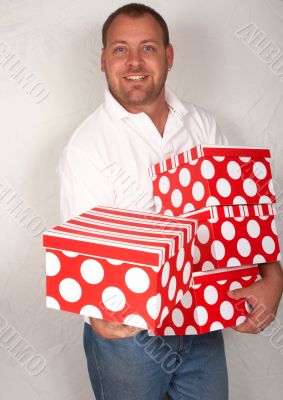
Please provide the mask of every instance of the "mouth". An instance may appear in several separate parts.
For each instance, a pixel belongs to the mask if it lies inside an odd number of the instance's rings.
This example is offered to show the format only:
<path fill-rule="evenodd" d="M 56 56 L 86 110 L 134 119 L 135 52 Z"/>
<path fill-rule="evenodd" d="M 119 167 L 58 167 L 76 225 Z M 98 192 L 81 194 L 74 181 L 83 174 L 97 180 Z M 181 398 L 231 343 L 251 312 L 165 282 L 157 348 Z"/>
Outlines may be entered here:
<path fill-rule="evenodd" d="M 149 76 L 145 75 L 128 75 L 130 76 L 125 76 L 124 78 L 129 81 L 134 81 L 134 82 L 146 80 L 145 79 Z"/>

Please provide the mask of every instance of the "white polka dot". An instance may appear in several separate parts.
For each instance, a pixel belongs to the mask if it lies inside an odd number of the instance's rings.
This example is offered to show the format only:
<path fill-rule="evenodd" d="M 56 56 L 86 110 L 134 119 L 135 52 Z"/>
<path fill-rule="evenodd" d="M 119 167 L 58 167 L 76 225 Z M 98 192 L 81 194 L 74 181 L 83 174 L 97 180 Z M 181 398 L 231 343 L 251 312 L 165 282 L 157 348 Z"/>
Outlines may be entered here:
<path fill-rule="evenodd" d="M 227 280 L 218 280 L 217 282 L 218 284 L 223 285 L 227 283 Z"/>
<path fill-rule="evenodd" d="M 130 314 L 126 316 L 123 322 L 123 323 L 127 325 L 144 329 L 147 329 L 148 327 L 146 322 L 140 315 L 136 314 Z"/>
<path fill-rule="evenodd" d="M 235 229 L 233 224 L 229 221 L 224 221 L 221 226 L 221 231 L 223 238 L 230 241 L 231 240 L 235 237 Z"/>
<path fill-rule="evenodd" d="M 143 269 L 136 267 L 135 267 L 128 270 L 125 275 L 125 281 L 128 288 L 132 291 L 136 293 L 142 293 L 146 291 L 149 288 L 150 282 L 148 275 Z"/>
<path fill-rule="evenodd" d="M 271 223 L 271 227 L 272 231 L 275 235 L 277 235 L 277 231 L 276 224 L 275 220 L 273 219 Z"/>
<path fill-rule="evenodd" d="M 162 265 L 158 266 L 150 266 L 150 267 L 153 271 L 157 273 L 158 272 L 161 270 L 162 266 Z"/>
<path fill-rule="evenodd" d="M 204 179 L 209 179 L 213 178 L 213 177 L 215 173 L 215 169 L 211 161 L 207 160 L 203 160 L 201 167 L 201 173 Z"/>
<path fill-rule="evenodd" d="M 195 208 L 193 204 L 189 203 L 188 203 L 184 206 L 183 211 L 183 213 L 187 213 L 194 210 Z"/>
<path fill-rule="evenodd" d="M 211 305 L 215 304 L 217 302 L 218 298 L 218 292 L 217 290 L 214 286 L 210 285 L 209 285 L 205 288 L 204 293 L 204 298 L 206 302 L 207 303 Z"/>
<path fill-rule="evenodd" d="M 239 157 L 239 158 L 242 162 L 246 162 L 245 163 L 250 161 L 251 159 L 251 157 Z"/>
<path fill-rule="evenodd" d="M 107 262 L 113 265 L 119 265 L 123 264 L 124 261 L 113 259 L 107 258 L 109 259 L 106 259 Z"/>
<path fill-rule="evenodd" d="M 271 199 L 267 196 L 263 195 L 264 196 L 261 196 L 259 200 L 259 204 L 265 204 L 272 203 Z"/>
<path fill-rule="evenodd" d="M 219 194 L 223 197 L 228 197 L 231 193 L 231 188 L 230 184 L 226 179 L 222 178 L 221 178 L 217 180 L 216 187 Z"/>
<path fill-rule="evenodd" d="M 266 261 L 264 257 L 262 255 L 258 254 L 254 256 L 253 260 L 253 264 L 258 264 L 265 263 Z"/>
<path fill-rule="evenodd" d="M 215 156 L 213 157 L 216 161 L 221 162 L 226 158 L 223 156 Z"/>
<path fill-rule="evenodd" d="M 268 186 L 269 190 L 272 195 L 275 195 L 275 192 L 273 182 L 271 178 L 269 181 L 269 182 Z"/>
<path fill-rule="evenodd" d="M 183 283 L 186 284 L 187 284 L 190 278 L 191 274 L 191 265 L 189 261 L 187 262 L 186 262 L 183 272 Z"/>
<path fill-rule="evenodd" d="M 164 215 L 173 216 L 174 215 L 171 209 L 168 209 L 164 211 Z"/>
<path fill-rule="evenodd" d="M 186 187 L 189 185 L 191 178 L 190 172 L 189 169 L 185 168 L 183 168 L 180 170 L 179 177 L 179 181 L 181 185 L 181 186 Z"/>
<path fill-rule="evenodd" d="M 66 301 L 71 302 L 76 302 L 80 299 L 82 294 L 82 290 L 79 284 L 76 280 L 70 278 L 66 278 L 61 281 L 59 287 L 59 291 L 61 295 Z"/>
<path fill-rule="evenodd" d="M 170 182 L 167 176 L 162 176 L 159 181 L 159 189 L 162 194 L 164 194 L 168 193 L 168 192 L 170 188 Z"/>
<path fill-rule="evenodd" d="M 201 286 L 201 284 L 194 284 L 192 285 L 193 289 L 199 289 Z"/>
<path fill-rule="evenodd" d="M 260 179 L 264 179 L 266 177 L 267 173 L 267 171 L 265 165 L 261 162 L 255 162 L 253 166 L 253 172 L 256 177 L 256 178 Z"/>
<path fill-rule="evenodd" d="M 229 320 L 233 317 L 234 313 L 234 309 L 232 304 L 228 301 L 223 301 L 220 306 L 220 311 L 221 315 L 225 320 Z"/>
<path fill-rule="evenodd" d="M 179 309 L 177 308 L 173 310 L 172 315 L 172 320 L 175 326 L 180 327 L 183 325 L 184 321 L 184 317 L 182 311 Z"/>
<path fill-rule="evenodd" d="M 242 276 L 241 278 L 246 281 L 250 280 L 252 277 L 253 276 Z"/>
<path fill-rule="evenodd" d="M 228 261 L 227 263 L 227 267 L 241 266 L 239 265 L 241 265 L 240 261 L 236 258 L 235 257 L 231 257 Z"/>
<path fill-rule="evenodd" d="M 176 303 L 178 303 L 183 297 L 183 293 L 182 289 L 180 289 L 177 294 L 176 299 Z"/>
<path fill-rule="evenodd" d="M 236 196 L 233 200 L 233 204 L 236 205 L 238 205 L 247 204 L 246 200 L 241 196 Z"/>
<path fill-rule="evenodd" d="M 188 335 L 195 335 L 197 334 L 197 330 L 191 325 L 187 327 L 185 331 L 185 334 Z"/>
<path fill-rule="evenodd" d="M 236 180 L 240 178 L 241 176 L 241 169 L 238 163 L 234 161 L 230 161 L 227 166 L 227 170 L 228 174 L 231 178 Z"/>
<path fill-rule="evenodd" d="M 234 219 L 236 222 L 240 222 L 244 221 L 245 217 L 234 217 Z"/>
<path fill-rule="evenodd" d="M 171 174 L 174 174 L 176 172 L 177 168 L 173 168 L 167 171 Z"/>
<path fill-rule="evenodd" d="M 218 260 L 222 260 L 224 258 L 225 254 L 225 248 L 221 241 L 217 240 L 214 240 L 211 245 L 211 253 L 214 259 Z"/>
<path fill-rule="evenodd" d="M 250 237 L 255 238 L 257 238 L 260 234 L 260 226 L 256 220 L 249 220 L 247 224 L 247 231 Z"/>
<path fill-rule="evenodd" d="M 68 257 L 76 257 L 80 254 L 77 252 L 62 250 L 62 253 Z"/>
<path fill-rule="evenodd" d="M 206 225 L 202 224 L 203 225 L 200 225 L 197 231 L 197 237 L 200 243 L 205 244 L 209 241 L 209 237 L 210 235 L 208 227 Z"/>
<path fill-rule="evenodd" d="M 157 214 L 158 212 L 159 214 L 162 209 L 162 202 L 160 197 L 158 196 L 154 196 L 154 198 L 156 210 Z"/>
<path fill-rule="evenodd" d="M 161 296 L 159 293 L 156 295 L 151 297 L 147 302 L 146 308 L 148 313 L 152 319 L 156 320 L 160 312 L 161 306 Z"/>
<path fill-rule="evenodd" d="M 170 281 L 169 286 L 168 293 L 168 297 L 170 301 L 173 299 L 176 291 L 176 280 L 175 276 L 173 276 Z"/>
<path fill-rule="evenodd" d="M 164 331 L 164 335 L 169 335 L 167 336 L 171 335 L 175 335 L 175 330 L 174 332 L 173 328 L 169 327 L 166 327 Z"/>
<path fill-rule="evenodd" d="M 252 179 L 248 178 L 246 179 L 245 179 L 243 183 L 243 187 L 245 194 L 251 197 L 255 196 L 257 192 L 257 186 L 255 182 Z"/>
<path fill-rule="evenodd" d="M 212 323 L 210 327 L 210 331 L 212 331 L 224 329 L 223 323 L 222 325 L 219 321 L 216 321 Z"/>
<path fill-rule="evenodd" d="M 191 161 L 189 161 L 190 166 L 191 165 L 196 165 L 199 161 L 199 159 L 195 159 Z"/>
<path fill-rule="evenodd" d="M 241 324 L 246 321 L 246 317 L 244 316 L 239 316 L 236 321 L 236 326 L 237 326 Z"/>
<path fill-rule="evenodd" d="M 248 257 L 251 252 L 251 248 L 250 244 L 247 239 L 243 238 L 242 238 L 238 240 L 237 245 L 237 249 L 239 254 L 243 257 Z"/>
<path fill-rule="evenodd" d="M 198 264 L 200 260 L 201 256 L 201 254 L 198 246 L 194 245 L 194 255 L 193 262 L 194 264 Z"/>
<path fill-rule="evenodd" d="M 204 196 L 205 191 L 202 183 L 198 181 L 199 182 L 195 182 L 192 188 L 192 194 L 195 200 L 198 201 L 202 200 Z"/>
<path fill-rule="evenodd" d="M 59 258 L 53 253 L 50 252 L 46 252 L 46 275 L 49 276 L 54 276 L 58 274 L 61 266 Z"/>
<path fill-rule="evenodd" d="M 96 284 L 100 283 L 103 279 L 104 275 L 104 270 L 102 266 L 97 260 L 92 259 L 88 259 L 84 261 L 83 261 L 81 265 L 80 271 L 82 276 L 85 281 L 91 284 Z"/>
<path fill-rule="evenodd" d="M 184 261 L 185 253 L 184 248 L 181 248 L 178 253 L 176 263 L 177 270 L 180 271 L 182 269 Z"/>
<path fill-rule="evenodd" d="M 214 206 L 215 205 L 220 205 L 220 204 L 219 200 L 215 197 L 213 196 L 209 196 L 206 202 L 206 207 Z"/>
<path fill-rule="evenodd" d="M 247 302 L 249 301 L 245 301 L 245 308 L 248 313 L 251 313 L 253 309 L 253 307 Z"/>
<path fill-rule="evenodd" d="M 231 291 L 237 289 L 243 288 L 242 287 L 241 283 L 237 281 L 234 281 L 230 284 L 229 289 Z"/>
<path fill-rule="evenodd" d="M 167 284 L 170 272 L 170 265 L 168 261 L 164 264 L 162 272 L 162 276 L 161 281 L 162 281 L 162 285 L 164 288 Z"/>
<path fill-rule="evenodd" d="M 174 189 L 171 195 L 171 201 L 174 207 L 177 208 L 182 204 L 182 194 L 180 190 L 179 189 L 175 189 L 175 191 Z"/>
<path fill-rule="evenodd" d="M 112 311 L 116 312 L 121 310 L 125 307 L 126 303 L 126 299 L 124 294 L 119 288 L 112 286 L 105 288 L 102 294 L 102 301 L 106 308 L 107 308 Z"/>
<path fill-rule="evenodd" d="M 191 292 L 189 291 L 187 291 L 181 300 L 181 305 L 182 303 L 183 307 L 187 309 L 191 307 L 192 305 L 192 301 L 193 301 Z"/>
<path fill-rule="evenodd" d="M 208 314 L 206 309 L 202 306 L 197 306 L 194 311 L 194 319 L 196 323 L 200 326 L 202 326 L 206 324 L 208 319 Z"/>
<path fill-rule="evenodd" d="M 268 254 L 272 254 L 274 252 L 275 248 L 275 243 L 271 236 L 265 236 L 262 240 L 262 246 L 264 251 Z"/>
<path fill-rule="evenodd" d="M 169 311 L 168 307 L 165 306 L 162 311 L 160 319 L 161 322 L 166 318 L 169 313 Z"/>
<path fill-rule="evenodd" d="M 80 314 L 83 315 L 95 318 L 103 319 L 103 317 L 101 311 L 96 307 L 92 305 L 86 305 L 80 309 Z"/>
<path fill-rule="evenodd" d="M 207 271 L 215 269 L 215 268 L 212 262 L 210 261 L 205 261 L 202 265 L 202 271 Z"/>
<path fill-rule="evenodd" d="M 46 299 L 46 307 L 54 309 L 60 310 L 60 306 L 58 301 L 54 298 L 50 296 L 47 296 Z"/>

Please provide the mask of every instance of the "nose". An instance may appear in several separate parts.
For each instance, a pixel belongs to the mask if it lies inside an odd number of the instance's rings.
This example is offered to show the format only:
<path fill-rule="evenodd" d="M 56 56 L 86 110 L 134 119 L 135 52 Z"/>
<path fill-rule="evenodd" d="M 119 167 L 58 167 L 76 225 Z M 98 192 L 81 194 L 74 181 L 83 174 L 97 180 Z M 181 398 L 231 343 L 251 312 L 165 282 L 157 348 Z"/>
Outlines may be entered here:
<path fill-rule="evenodd" d="M 143 65 L 144 63 L 144 61 L 140 50 L 138 49 L 131 49 L 129 52 L 129 56 L 127 62 L 128 66 L 135 68 L 137 68 Z"/>

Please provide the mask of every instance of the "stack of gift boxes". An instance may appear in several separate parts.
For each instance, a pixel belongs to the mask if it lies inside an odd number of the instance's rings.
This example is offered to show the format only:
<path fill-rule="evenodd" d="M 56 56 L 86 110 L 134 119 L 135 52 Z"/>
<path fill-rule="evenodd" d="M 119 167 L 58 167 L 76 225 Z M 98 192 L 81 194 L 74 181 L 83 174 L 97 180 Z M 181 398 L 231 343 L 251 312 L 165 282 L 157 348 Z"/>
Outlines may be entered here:
<path fill-rule="evenodd" d="M 228 290 L 250 286 L 259 276 L 258 263 L 276 261 L 280 256 L 274 217 L 275 198 L 270 171 L 270 153 L 267 149 L 206 146 L 201 145 L 149 167 L 156 201 L 156 214 L 102 207 L 93 208 L 44 233 L 43 242 L 46 252 L 46 294 L 48 307 L 87 316 L 109 320 L 149 330 L 156 335 L 174 335 L 197 334 L 237 325 L 242 322 L 249 311 L 247 303 L 230 299 L 227 295 Z"/>
<path fill-rule="evenodd" d="M 274 217 L 275 211 L 275 195 L 273 187 L 270 166 L 270 153 L 268 149 L 200 145 L 150 167 L 150 174 L 153 184 L 157 212 L 167 215 L 178 215 L 184 218 L 194 218 L 199 222 L 193 248 L 192 276 L 189 287 L 180 301 L 168 314 L 153 333 L 160 335 L 177 335 L 202 333 L 237 325 L 243 322 L 249 310 L 248 303 L 242 300 L 233 300 L 227 296 L 227 291 L 251 285 L 259 277 L 258 264 L 280 260 L 280 254 Z"/>

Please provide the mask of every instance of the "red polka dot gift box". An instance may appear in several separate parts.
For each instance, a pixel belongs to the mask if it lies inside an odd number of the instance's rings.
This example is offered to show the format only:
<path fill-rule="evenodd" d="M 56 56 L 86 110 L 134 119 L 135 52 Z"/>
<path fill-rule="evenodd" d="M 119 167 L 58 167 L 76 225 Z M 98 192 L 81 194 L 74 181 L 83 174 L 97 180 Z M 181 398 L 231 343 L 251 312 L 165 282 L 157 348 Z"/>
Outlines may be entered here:
<path fill-rule="evenodd" d="M 244 321 L 250 310 L 250 306 L 244 299 L 236 300 L 229 298 L 227 294 L 227 290 L 232 290 L 237 288 L 248 287 L 258 279 L 260 279 L 259 271 L 257 266 L 246 266 L 243 267 L 206 272 L 193 272 L 192 280 L 190 289 L 184 295 L 181 300 L 171 311 L 168 309 L 165 317 L 159 327 L 152 331 L 150 335 L 188 335 L 205 333 L 238 325 Z"/>
<path fill-rule="evenodd" d="M 196 221 L 187 219 L 104 207 L 96 207 L 44 233 L 43 244 L 46 249 L 46 285 L 47 307 L 126 324 L 142 328 L 154 329 L 160 322 L 165 309 L 171 310 L 188 287 L 191 278 L 192 244 L 196 229 Z"/>
<path fill-rule="evenodd" d="M 149 173 L 153 183 L 157 212 L 168 215 L 179 215 L 194 210 L 200 209 L 208 206 L 221 205 L 259 204 L 274 203 L 275 199 L 270 166 L 270 150 L 262 148 L 254 148 L 223 146 L 200 145 L 189 150 L 171 157 L 149 168 Z"/>
<path fill-rule="evenodd" d="M 193 271 L 206 271 L 221 268 L 269 262 L 280 260 L 280 252 L 274 216 L 275 212 L 274 204 L 263 204 L 261 205 L 223 206 L 216 206 L 208 207 L 195 211 L 184 214 L 181 216 L 196 219 L 198 222 L 197 234 L 194 243 L 194 248 Z"/>

